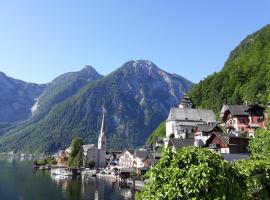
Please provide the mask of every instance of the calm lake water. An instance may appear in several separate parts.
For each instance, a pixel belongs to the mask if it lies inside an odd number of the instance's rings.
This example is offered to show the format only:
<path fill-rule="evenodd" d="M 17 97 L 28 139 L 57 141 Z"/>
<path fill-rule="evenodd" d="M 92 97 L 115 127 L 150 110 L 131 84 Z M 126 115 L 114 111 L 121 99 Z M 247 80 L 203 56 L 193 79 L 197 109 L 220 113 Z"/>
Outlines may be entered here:
<path fill-rule="evenodd" d="M 119 200 L 134 199 L 134 192 L 127 188 L 119 188 L 118 184 L 115 180 L 106 178 L 90 178 L 86 180 L 78 179 L 74 180 L 70 179 L 65 179 L 58 177 L 51 177 L 50 173 L 32 169 L 32 161 L 22 161 L 10 159 L 0 159 L 0 199 L 3 200 Z"/>

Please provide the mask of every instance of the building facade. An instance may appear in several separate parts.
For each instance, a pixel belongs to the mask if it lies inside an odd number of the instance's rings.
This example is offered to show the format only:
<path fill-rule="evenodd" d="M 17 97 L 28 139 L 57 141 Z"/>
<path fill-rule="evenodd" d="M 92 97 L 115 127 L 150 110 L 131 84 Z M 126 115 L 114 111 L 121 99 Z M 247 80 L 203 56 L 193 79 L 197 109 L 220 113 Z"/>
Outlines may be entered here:
<path fill-rule="evenodd" d="M 197 125 L 200 124 L 202 125 L 207 124 L 216 123 L 215 115 L 213 111 L 211 110 L 197 109 L 193 109 L 192 107 L 192 103 L 190 99 L 187 95 L 184 95 L 182 99 L 178 108 L 171 108 L 170 112 L 166 121 L 166 138 L 181 138 L 181 139 L 194 138 L 194 134 L 196 130 Z M 168 139 L 165 141 L 164 139 L 165 144 Z"/>
<path fill-rule="evenodd" d="M 242 134 L 246 136 L 253 137 L 255 136 L 256 129 L 260 128 L 264 129 L 266 124 L 266 117 L 264 113 L 264 109 L 258 105 L 254 104 L 256 105 L 247 106 L 243 105 L 223 105 L 220 115 L 221 120 L 224 122 L 226 127 L 228 131 L 228 133 L 237 133 Z"/>
<path fill-rule="evenodd" d="M 245 137 L 237 136 L 233 134 L 226 134 L 219 132 L 213 132 L 212 134 L 206 142 L 206 143 L 205 147 L 209 148 L 211 150 L 221 153 L 233 153 L 231 154 L 238 153 L 247 153 L 247 149 L 249 142 L 249 138 Z"/>

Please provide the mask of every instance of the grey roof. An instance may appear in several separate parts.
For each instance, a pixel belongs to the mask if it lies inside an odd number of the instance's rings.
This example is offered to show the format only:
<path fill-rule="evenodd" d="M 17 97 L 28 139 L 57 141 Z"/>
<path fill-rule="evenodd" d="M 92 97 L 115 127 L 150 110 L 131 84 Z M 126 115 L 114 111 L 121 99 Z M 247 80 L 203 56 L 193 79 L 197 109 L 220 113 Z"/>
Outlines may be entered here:
<path fill-rule="evenodd" d="M 242 159 L 247 159 L 249 156 L 249 154 L 221 154 L 224 159 L 230 162 L 232 162 Z"/>
<path fill-rule="evenodd" d="M 183 139 L 177 138 L 174 138 L 170 139 L 169 143 L 171 143 L 175 148 L 179 148 L 189 146 L 193 146 L 194 144 L 194 139 Z"/>
<path fill-rule="evenodd" d="M 156 140 L 156 143 L 163 144 L 164 144 L 163 138 L 162 137 L 158 137 Z"/>
<path fill-rule="evenodd" d="M 125 152 L 129 152 L 132 156 L 133 155 L 135 150 L 132 149 L 128 150 L 128 149 L 124 151 L 119 155 L 123 155 Z"/>
<path fill-rule="evenodd" d="M 162 154 L 161 153 L 153 152 L 152 153 L 152 154 L 154 158 L 158 157 L 161 158 Z"/>
<path fill-rule="evenodd" d="M 246 112 L 250 107 L 251 106 L 237 105 L 230 105 L 229 104 L 228 109 L 232 115 L 237 116 L 237 115 L 240 116 L 248 116 L 250 115 Z"/>
<path fill-rule="evenodd" d="M 217 126 L 218 123 L 213 123 L 215 124 L 198 124 L 197 126 L 200 131 L 205 132 L 210 132 L 214 130 Z"/>
<path fill-rule="evenodd" d="M 123 154 L 116 154 L 116 157 L 115 157 L 118 161 L 119 157 Z"/>
<path fill-rule="evenodd" d="M 211 110 L 198 109 L 182 108 L 171 108 L 167 121 L 199 121 L 210 122 L 214 122 L 216 121 L 214 112 Z"/>
<path fill-rule="evenodd" d="M 90 149 L 94 148 L 95 146 L 95 144 L 86 144 L 88 145 L 83 145 L 83 149 L 85 153 L 86 152 Z"/>
<path fill-rule="evenodd" d="M 135 156 L 143 160 L 145 160 L 149 157 L 150 153 L 149 151 L 145 150 L 136 150 L 134 154 Z"/>

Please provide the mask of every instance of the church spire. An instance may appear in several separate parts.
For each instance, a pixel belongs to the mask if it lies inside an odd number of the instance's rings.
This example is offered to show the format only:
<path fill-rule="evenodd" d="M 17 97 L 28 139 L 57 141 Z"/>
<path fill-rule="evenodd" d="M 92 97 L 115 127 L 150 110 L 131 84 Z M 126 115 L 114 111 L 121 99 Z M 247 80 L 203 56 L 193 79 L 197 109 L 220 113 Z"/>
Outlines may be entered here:
<path fill-rule="evenodd" d="M 98 149 L 106 150 L 106 145 L 105 130 L 105 112 L 103 108 L 103 113 L 101 127 L 99 136 L 98 141 Z"/>
<path fill-rule="evenodd" d="M 179 108 L 192 108 L 193 105 L 191 100 L 189 96 L 186 94 L 184 94 L 182 98 L 180 103 Z"/>
<path fill-rule="evenodd" d="M 100 134 L 101 138 L 104 134 L 104 117 L 105 119 L 104 115 L 104 111 L 103 113 L 101 127 Z"/>

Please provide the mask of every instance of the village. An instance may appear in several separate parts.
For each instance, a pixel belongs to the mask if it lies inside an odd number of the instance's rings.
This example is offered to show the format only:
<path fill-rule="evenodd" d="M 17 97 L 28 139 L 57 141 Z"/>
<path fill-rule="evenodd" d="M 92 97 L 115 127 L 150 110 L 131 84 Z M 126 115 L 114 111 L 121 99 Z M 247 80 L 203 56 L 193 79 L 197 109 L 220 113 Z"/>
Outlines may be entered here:
<path fill-rule="evenodd" d="M 188 95 L 184 95 L 181 100 L 178 108 L 171 108 L 166 123 L 166 134 L 164 138 L 157 138 L 154 145 L 148 145 L 135 149 L 129 149 L 122 151 L 108 151 L 106 146 L 105 121 L 105 114 L 103 113 L 101 126 L 97 144 L 86 144 L 82 146 L 83 150 L 83 164 L 81 174 L 84 177 L 91 176 L 89 177 L 104 176 L 118 180 L 119 183 L 132 185 L 133 187 L 142 188 L 146 183 L 144 175 L 148 170 L 155 166 L 162 156 L 163 149 L 172 148 L 173 151 L 177 151 L 177 149 L 189 146 L 194 146 L 200 148 L 206 148 L 221 154 L 226 161 L 233 162 L 240 159 L 244 159 L 248 157 L 248 145 L 250 139 L 256 137 L 256 129 L 266 129 L 267 115 L 264 111 L 264 108 L 256 104 L 252 105 L 223 105 L 220 114 L 220 121 L 216 121 L 216 116 L 212 110 L 198 109 L 193 108 L 192 102 Z M 66 150 L 61 150 L 52 156 L 55 161 L 55 166 L 51 169 L 51 173 L 55 175 L 69 176 L 74 175 L 66 170 L 68 160 L 72 150 L 69 146 Z M 46 167 L 40 166 L 41 170 Z"/>

